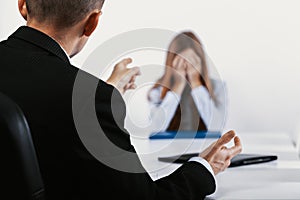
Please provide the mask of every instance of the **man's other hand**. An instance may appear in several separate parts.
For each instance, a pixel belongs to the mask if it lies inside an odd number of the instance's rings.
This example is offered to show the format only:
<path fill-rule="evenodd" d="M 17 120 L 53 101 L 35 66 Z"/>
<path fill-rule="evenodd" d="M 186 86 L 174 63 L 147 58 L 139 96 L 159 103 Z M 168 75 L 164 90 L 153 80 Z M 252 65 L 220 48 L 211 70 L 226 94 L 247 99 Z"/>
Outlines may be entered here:
<path fill-rule="evenodd" d="M 225 134 L 222 137 L 212 144 L 206 149 L 201 153 L 200 152 L 199 156 L 205 159 L 211 166 L 213 170 L 215 175 L 225 170 L 230 164 L 231 159 L 242 151 L 242 147 L 241 142 L 238 136 L 236 136 L 234 131 L 230 131 Z M 228 142 L 229 143 L 232 139 L 234 139 L 234 146 L 233 146 L 229 148 L 225 146 Z"/>
<path fill-rule="evenodd" d="M 127 58 L 125 59 L 124 59 L 115 65 L 114 69 L 110 77 L 107 81 L 107 83 L 112 85 L 120 91 L 120 93 L 124 94 L 127 90 L 131 89 L 135 89 L 136 87 L 135 81 L 137 76 L 141 74 L 139 67 L 135 67 L 129 68 L 126 66 L 133 62 L 131 58 Z"/>

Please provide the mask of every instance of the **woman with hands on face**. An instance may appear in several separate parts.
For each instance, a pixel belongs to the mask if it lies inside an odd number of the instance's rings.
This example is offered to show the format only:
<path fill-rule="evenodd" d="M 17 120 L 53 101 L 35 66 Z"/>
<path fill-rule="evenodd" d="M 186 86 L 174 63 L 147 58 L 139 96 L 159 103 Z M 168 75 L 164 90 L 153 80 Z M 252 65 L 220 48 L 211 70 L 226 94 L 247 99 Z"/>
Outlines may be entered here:
<path fill-rule="evenodd" d="M 172 65 L 174 69 L 172 71 L 174 79 L 174 84 L 171 90 L 175 92 L 179 95 L 183 95 L 181 94 L 188 83 L 192 89 L 193 89 L 202 85 L 199 75 L 201 72 L 201 62 L 200 57 L 198 57 L 194 50 L 189 48 L 185 50 L 175 57 L 173 62 Z"/>
<path fill-rule="evenodd" d="M 155 84 L 153 88 L 149 91 L 148 98 L 150 103 L 151 117 L 152 124 L 151 125 L 152 132 L 165 131 L 175 131 L 179 130 L 186 131 L 195 131 L 220 130 L 224 124 L 225 114 L 224 110 L 225 100 L 221 98 L 224 89 L 223 85 L 212 79 L 209 76 L 206 57 L 202 44 L 195 34 L 191 32 L 182 32 L 175 37 L 171 42 L 168 49 L 165 67 L 165 71 L 163 75 Z M 219 121 L 213 124 L 214 119 Z"/>

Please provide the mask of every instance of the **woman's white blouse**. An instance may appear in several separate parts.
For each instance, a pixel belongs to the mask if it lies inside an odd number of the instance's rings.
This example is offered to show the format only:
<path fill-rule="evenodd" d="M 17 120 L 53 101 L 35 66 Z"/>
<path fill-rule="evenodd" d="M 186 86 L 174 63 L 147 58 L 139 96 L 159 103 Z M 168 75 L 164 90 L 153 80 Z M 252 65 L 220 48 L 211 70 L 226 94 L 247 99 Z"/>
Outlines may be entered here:
<path fill-rule="evenodd" d="M 223 93 L 223 98 L 218 98 L 218 93 L 220 97 L 220 89 L 215 88 L 215 95 L 219 101 L 220 105 L 217 106 L 210 96 L 208 90 L 204 86 L 200 86 L 195 88 L 191 91 L 191 95 L 197 108 L 199 115 L 202 119 L 206 126 L 208 130 L 219 130 L 223 128 L 225 122 L 226 112 L 225 104 L 226 99 Z M 180 101 L 181 96 L 172 91 L 168 91 L 164 99 L 162 101 L 160 97 L 161 95 L 162 87 L 158 87 L 151 90 L 149 94 L 150 112 L 151 129 L 153 133 L 154 132 L 165 131 L 168 127 L 174 116 L 177 108 Z M 224 87 L 222 87 L 223 91 L 224 92 Z M 221 121 L 225 121 L 222 123 Z"/>

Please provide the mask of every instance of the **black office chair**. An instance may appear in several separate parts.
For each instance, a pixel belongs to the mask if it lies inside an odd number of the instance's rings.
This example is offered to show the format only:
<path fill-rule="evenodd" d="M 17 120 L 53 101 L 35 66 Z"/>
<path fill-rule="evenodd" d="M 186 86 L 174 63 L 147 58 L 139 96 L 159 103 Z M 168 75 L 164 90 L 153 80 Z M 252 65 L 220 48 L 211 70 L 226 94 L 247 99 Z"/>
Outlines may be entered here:
<path fill-rule="evenodd" d="M 23 112 L 15 102 L 4 94 L 0 93 L 0 156 L 0 170 L 0 180 L 2 183 L 0 187 L 0 199 L 5 199 L 40 200 L 45 199 L 44 187 L 35 150 L 31 136 L 29 127 Z"/>

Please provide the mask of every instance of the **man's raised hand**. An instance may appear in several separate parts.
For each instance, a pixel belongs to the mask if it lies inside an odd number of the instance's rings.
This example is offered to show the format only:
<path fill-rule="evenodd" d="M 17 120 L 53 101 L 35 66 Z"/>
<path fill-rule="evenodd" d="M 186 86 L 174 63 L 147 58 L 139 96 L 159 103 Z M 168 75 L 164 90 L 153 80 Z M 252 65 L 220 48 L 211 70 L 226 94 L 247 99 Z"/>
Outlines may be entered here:
<path fill-rule="evenodd" d="M 211 166 L 213 170 L 215 175 L 225 170 L 230 164 L 231 159 L 242 151 L 242 145 L 240 140 L 238 136 L 236 136 L 234 131 L 230 131 L 225 134 L 222 137 L 212 144 L 206 149 L 201 153 L 200 152 L 199 156 L 205 159 Z M 232 139 L 234 139 L 234 146 L 233 146 L 229 148 L 225 146 L 228 142 L 229 143 Z"/>
<path fill-rule="evenodd" d="M 120 91 L 120 93 L 124 94 L 127 90 L 131 89 L 135 89 L 136 87 L 135 81 L 137 76 L 138 76 L 141 74 L 140 69 L 139 67 L 134 67 L 130 68 L 126 67 L 131 63 L 132 63 L 132 59 L 131 58 L 128 58 L 124 59 L 115 65 L 114 69 L 111 75 L 107 81 L 107 83 L 112 85 Z"/>

